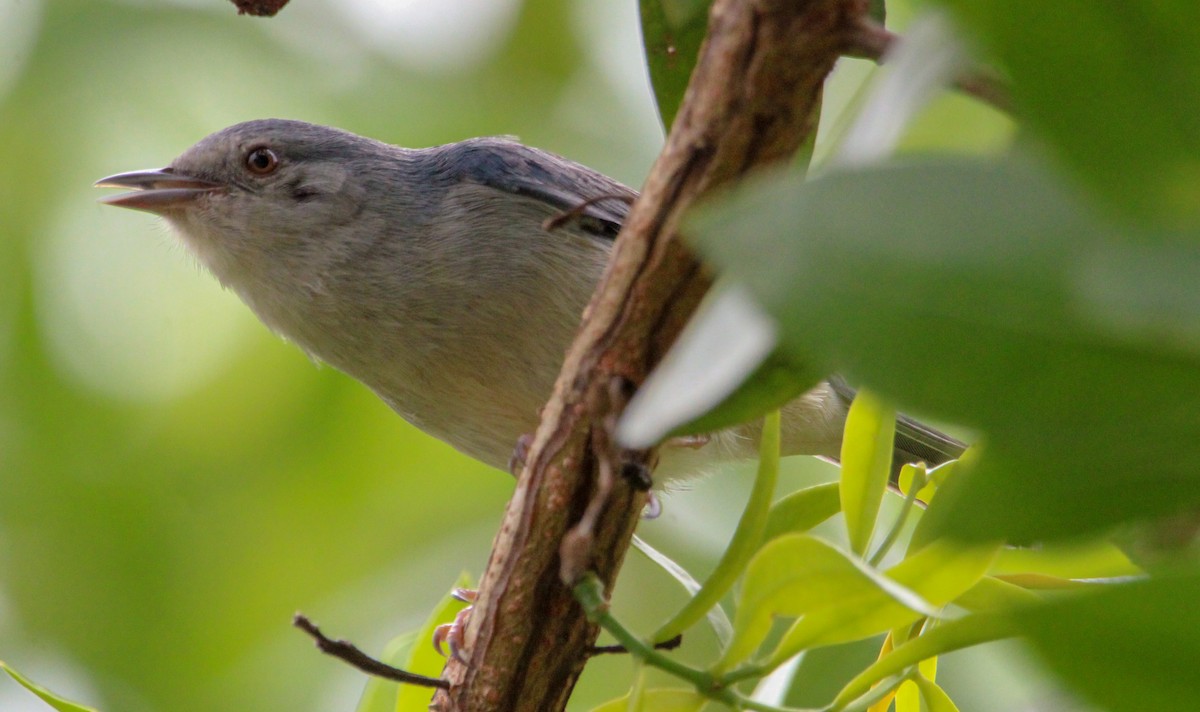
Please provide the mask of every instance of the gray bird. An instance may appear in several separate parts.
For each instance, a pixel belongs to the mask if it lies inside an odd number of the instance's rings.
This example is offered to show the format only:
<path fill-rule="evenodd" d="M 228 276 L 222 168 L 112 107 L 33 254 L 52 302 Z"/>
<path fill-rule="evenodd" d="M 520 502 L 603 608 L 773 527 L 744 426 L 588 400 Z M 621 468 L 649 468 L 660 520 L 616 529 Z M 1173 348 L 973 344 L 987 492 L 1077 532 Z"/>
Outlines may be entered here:
<path fill-rule="evenodd" d="M 117 174 L 96 183 L 134 191 L 103 199 L 108 204 L 152 212 L 165 218 L 185 244 L 225 287 L 234 290 L 267 326 L 308 353 L 363 382 L 407 421 L 484 463 L 504 469 L 521 434 L 532 432 L 626 213 L 636 192 L 582 165 L 508 139 L 480 138 L 424 149 L 404 149 L 335 129 L 290 120 L 268 119 L 238 124 L 206 137 L 163 169 Z M 833 378 L 783 408 L 784 453 L 837 457 L 852 389 Z M 753 440 L 746 431 L 717 433 L 700 447 L 667 448 L 660 469 L 666 479 L 684 476 L 716 460 L 753 454 Z M 960 455 L 963 444 L 903 416 L 897 424 L 897 462 L 923 461 L 934 465 Z M 547 231 L 543 222 L 601 196 L 622 196 L 592 203 L 558 229 Z"/>

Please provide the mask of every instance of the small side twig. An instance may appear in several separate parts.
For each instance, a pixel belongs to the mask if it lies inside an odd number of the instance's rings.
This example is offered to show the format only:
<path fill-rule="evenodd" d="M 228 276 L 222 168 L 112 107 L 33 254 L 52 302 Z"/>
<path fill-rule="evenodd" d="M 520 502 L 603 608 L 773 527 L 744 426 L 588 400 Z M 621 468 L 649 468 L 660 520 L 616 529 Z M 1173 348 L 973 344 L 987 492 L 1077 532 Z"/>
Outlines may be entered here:
<path fill-rule="evenodd" d="M 589 656 L 596 656 L 606 654 L 624 654 L 630 652 L 624 645 L 616 644 L 617 645 L 593 646 L 589 651 Z M 672 638 L 662 642 L 654 644 L 653 649 L 658 650 L 673 650 L 679 647 L 682 642 L 682 634 L 678 634 Z"/>
<path fill-rule="evenodd" d="M 449 689 L 449 683 L 442 679 L 429 677 L 409 672 L 389 665 L 367 655 L 351 643 L 344 640 L 333 640 L 324 635 L 312 621 L 302 614 L 296 613 L 292 624 L 313 638 L 319 650 L 348 664 L 370 675 L 399 682 L 434 688 Z"/>
<path fill-rule="evenodd" d="M 849 45 L 844 52 L 845 56 L 871 60 L 882 64 L 888 52 L 900 38 L 894 33 L 872 20 L 864 19 L 859 22 L 858 31 L 849 36 Z M 978 69 L 958 77 L 953 84 L 957 90 L 974 97 L 1003 112 L 1011 114 L 1013 110 L 1009 88 L 1001 78 L 990 72 Z"/>

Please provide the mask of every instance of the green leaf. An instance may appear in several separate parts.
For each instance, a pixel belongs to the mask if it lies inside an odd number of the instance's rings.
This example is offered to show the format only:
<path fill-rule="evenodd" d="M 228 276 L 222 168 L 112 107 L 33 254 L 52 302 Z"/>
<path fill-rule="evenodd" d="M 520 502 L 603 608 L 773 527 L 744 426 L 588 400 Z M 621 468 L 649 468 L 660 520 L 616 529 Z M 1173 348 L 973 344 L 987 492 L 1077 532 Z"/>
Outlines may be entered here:
<path fill-rule="evenodd" d="M 921 705 L 920 692 L 913 681 L 910 679 L 901 684 L 896 691 L 894 702 L 894 706 L 895 712 L 921 712 Z"/>
<path fill-rule="evenodd" d="M 4 671 L 18 683 L 45 702 L 51 707 L 60 712 L 97 712 L 94 708 L 74 703 L 64 699 L 32 681 L 2 661 L 0 661 L 0 668 Z"/>
<path fill-rule="evenodd" d="M 1130 561 L 1122 551 L 1112 544 L 1105 541 L 1089 541 L 1071 544 L 1045 545 L 1034 549 L 1026 548 L 1006 548 L 1001 551 L 992 569 L 993 574 L 1035 573 L 1066 578 L 1091 579 L 1139 575 L 1143 572 Z"/>
<path fill-rule="evenodd" d="M 1012 583 L 1001 580 L 992 576 L 985 576 L 954 600 L 955 604 L 971 612 L 1000 611 L 1007 610 L 1020 606 L 1033 604 L 1041 600 L 1038 595 Z"/>
<path fill-rule="evenodd" d="M 716 669 L 723 670 L 747 659 L 765 638 L 776 616 L 795 617 L 853 595 L 861 595 L 876 588 L 859 563 L 828 542 L 809 535 L 793 534 L 778 538 L 764 545 L 748 565 L 734 623 L 734 637 L 726 647 Z"/>
<path fill-rule="evenodd" d="M 870 543 L 890 473 L 896 425 L 895 412 L 867 390 L 859 390 L 849 410 L 845 427 L 841 453 L 840 501 L 847 527 L 851 549 L 860 556 L 864 555 Z"/>
<path fill-rule="evenodd" d="M 768 660 L 768 668 L 779 664 L 801 651 L 815 647 L 857 640 L 915 621 L 919 618 L 939 615 L 936 608 L 951 602 L 975 585 L 983 576 L 994 559 L 999 546 L 966 546 L 940 539 L 892 567 L 884 574 L 871 577 L 872 586 L 843 591 L 839 597 L 828 601 L 818 609 L 809 611 L 791 627 Z"/>
<path fill-rule="evenodd" d="M 1193 119 L 1200 114 L 1200 3 L 1190 0 L 1103 3 L 1081 0 L 1047 3 L 1040 0 L 941 0 L 1000 61 L 1012 79 L 1012 89 L 1019 112 L 1087 182 L 1112 203 L 1140 215 L 1158 215 L 1170 220 L 1200 225 L 1200 124 Z"/>
<path fill-rule="evenodd" d="M 944 690 L 933 681 L 922 675 L 917 675 L 913 681 L 918 687 L 927 712 L 958 712 L 958 708 Z"/>
<path fill-rule="evenodd" d="M 802 616 L 771 656 L 767 668 L 776 667 L 811 645 L 858 639 L 924 616 L 938 616 L 937 608 L 971 586 L 983 574 L 994 555 L 995 548 L 965 547 L 939 541 L 882 574 L 824 540 L 808 535 L 786 535 L 765 545 L 750 563 L 746 573 L 734 625 L 734 635 L 716 668 L 720 671 L 747 659 L 765 638 L 776 618 Z"/>
<path fill-rule="evenodd" d="M 1017 626 L 1007 614 L 976 614 L 955 620 L 941 623 L 931 630 L 895 648 L 892 652 L 881 658 L 860 673 L 839 692 L 830 709 L 840 710 L 869 692 L 875 683 L 900 673 L 926 659 L 956 650 L 1016 635 L 1018 631 Z"/>
<path fill-rule="evenodd" d="M 709 2 L 705 0 L 640 0 L 642 37 L 651 79 L 663 127 L 670 128 L 681 103 L 697 59 L 698 53 L 706 32 Z"/>
<path fill-rule="evenodd" d="M 651 689 L 643 692 L 640 699 L 631 706 L 628 695 L 612 700 L 592 709 L 592 712 L 697 712 L 707 703 L 708 699 L 694 690 L 680 689 Z"/>
<path fill-rule="evenodd" d="M 786 534 L 806 532 L 836 514 L 840 511 L 840 482 L 830 482 L 811 486 L 790 493 L 773 504 L 769 513 L 763 539 L 766 542 Z"/>
<path fill-rule="evenodd" d="M 751 557 L 759 548 L 767 523 L 768 513 L 778 477 L 780 453 L 781 418 L 778 410 L 766 416 L 762 430 L 757 474 L 749 500 L 732 538 L 715 569 L 704 584 L 678 613 L 660 627 L 653 637 L 654 640 L 667 640 L 683 632 L 716 606 L 741 575 Z"/>
<path fill-rule="evenodd" d="M 869 16 L 879 24 L 881 25 L 885 24 L 886 16 L 886 4 L 885 0 L 870 0 L 869 5 Z"/>
<path fill-rule="evenodd" d="M 708 260 L 747 286 L 779 323 L 781 346 L 797 360 L 828 371 L 844 370 L 896 403 L 983 430 L 988 442 L 975 467 L 960 468 L 934 500 L 954 499 L 926 516 L 929 527 L 979 539 L 1075 537 L 1127 521 L 1200 506 L 1200 439 L 1200 389 L 1179 386 L 1196 381 L 1200 357 L 1200 234 L 1139 230 L 1101 218 L 1079 196 L 1043 168 L 1027 163 L 944 160 L 847 171 L 809 182 L 787 173 L 749 185 L 694 217 L 686 228 Z"/>
<path fill-rule="evenodd" d="M 1200 638 L 1195 633 L 1200 630 L 1200 574 L 1193 572 L 1184 575 L 1106 586 L 1015 613 L 1013 617 L 1021 631 L 1053 670 L 1082 694 L 1104 708 L 1118 712 L 1140 712 L 1144 710 L 1189 708 L 1200 696 Z"/>

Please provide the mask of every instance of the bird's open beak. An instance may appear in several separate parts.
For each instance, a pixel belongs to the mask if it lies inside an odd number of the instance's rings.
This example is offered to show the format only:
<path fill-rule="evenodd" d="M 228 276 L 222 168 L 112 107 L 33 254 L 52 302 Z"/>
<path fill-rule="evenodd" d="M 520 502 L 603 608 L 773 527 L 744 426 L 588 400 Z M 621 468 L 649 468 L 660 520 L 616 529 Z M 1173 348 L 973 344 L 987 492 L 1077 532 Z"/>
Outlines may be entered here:
<path fill-rule="evenodd" d="M 200 197 L 226 188 L 220 184 L 175 173 L 169 166 L 168 168 L 121 173 L 104 178 L 95 183 L 96 187 L 128 188 L 134 191 L 100 199 L 105 204 L 141 210 L 159 214 L 187 206 Z"/>

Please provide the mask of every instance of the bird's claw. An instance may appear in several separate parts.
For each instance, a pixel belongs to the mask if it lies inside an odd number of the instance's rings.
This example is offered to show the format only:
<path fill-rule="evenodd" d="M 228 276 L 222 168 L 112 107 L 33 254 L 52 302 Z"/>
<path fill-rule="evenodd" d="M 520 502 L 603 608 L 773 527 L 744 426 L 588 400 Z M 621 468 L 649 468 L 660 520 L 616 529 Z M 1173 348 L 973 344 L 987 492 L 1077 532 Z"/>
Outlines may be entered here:
<path fill-rule="evenodd" d="M 648 520 L 656 519 L 662 513 L 662 505 L 660 500 L 653 490 L 647 493 L 647 502 L 642 514 L 642 518 Z"/>
<path fill-rule="evenodd" d="M 439 625 L 435 628 L 432 638 L 433 647 L 441 655 L 452 658 L 464 664 L 467 662 L 462 653 L 466 628 L 473 606 L 469 605 L 456 615 L 455 620 L 451 623 Z M 477 597 L 477 591 L 457 587 L 451 595 L 458 600 L 468 603 L 473 603 Z M 449 654 L 443 651 L 442 643 L 446 643 Z"/>
<path fill-rule="evenodd" d="M 514 477 L 518 477 L 525 466 L 528 454 L 533 442 L 533 433 L 524 433 L 518 439 L 509 460 L 509 471 Z"/>
<path fill-rule="evenodd" d="M 711 435 L 705 434 L 695 434 L 693 435 L 686 435 L 673 437 L 667 440 L 665 444 L 668 447 L 682 447 L 692 449 L 698 449 L 703 447 L 711 442 Z"/>

